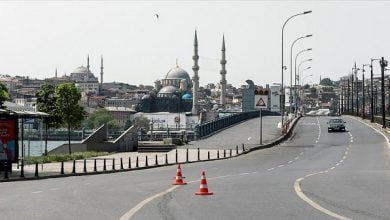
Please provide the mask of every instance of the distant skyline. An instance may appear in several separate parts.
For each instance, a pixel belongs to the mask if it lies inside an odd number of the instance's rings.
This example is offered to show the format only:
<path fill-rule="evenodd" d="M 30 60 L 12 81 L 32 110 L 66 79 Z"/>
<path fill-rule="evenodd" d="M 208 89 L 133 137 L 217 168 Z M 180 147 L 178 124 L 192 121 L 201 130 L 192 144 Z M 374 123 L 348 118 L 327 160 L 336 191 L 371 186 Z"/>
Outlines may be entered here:
<path fill-rule="evenodd" d="M 313 10 L 312 14 L 297 17 L 285 27 L 285 62 L 288 68 L 285 72 L 285 84 L 290 85 L 290 45 L 293 40 L 304 35 L 313 34 L 313 38 L 303 39 L 296 44 L 294 53 L 302 49 L 313 48 L 313 51 L 302 54 L 301 60 L 312 58 L 304 67 L 312 66 L 305 74 L 314 76 L 306 78 L 305 82 L 318 83 L 320 77 L 335 80 L 344 75 L 348 74 L 356 60 L 358 67 L 369 62 L 370 57 L 390 59 L 390 46 L 388 26 L 390 19 L 390 2 L 381 1 L 184 1 L 59 1 L 6 1 L 0 3 L 0 74 L 19 75 L 40 78 L 54 77 L 56 67 L 59 76 L 70 73 L 81 65 L 86 66 L 87 55 L 90 56 L 91 71 L 100 79 L 100 55 L 104 57 L 104 81 L 151 85 L 158 79 L 162 79 L 169 70 L 176 66 L 176 62 L 192 76 L 193 41 L 195 28 L 197 29 L 199 45 L 200 86 L 220 81 L 220 68 L 222 34 L 226 36 L 227 82 L 236 86 L 244 85 L 247 79 L 251 79 L 257 84 L 263 85 L 281 82 L 281 28 L 285 19 L 294 14 L 308 10 Z M 374 70 L 379 74 L 379 65 L 375 64 Z"/>

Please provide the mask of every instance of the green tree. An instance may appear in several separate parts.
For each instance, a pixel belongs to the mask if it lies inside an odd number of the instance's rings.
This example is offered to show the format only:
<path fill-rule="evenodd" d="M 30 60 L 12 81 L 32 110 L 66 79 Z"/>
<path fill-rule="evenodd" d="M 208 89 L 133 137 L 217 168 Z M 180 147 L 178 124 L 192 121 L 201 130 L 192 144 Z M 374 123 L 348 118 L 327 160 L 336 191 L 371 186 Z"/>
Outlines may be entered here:
<path fill-rule="evenodd" d="M 101 108 L 91 114 L 90 115 L 87 120 L 87 126 L 91 128 L 96 128 L 104 124 L 107 124 L 109 128 L 117 128 L 118 126 L 118 124 L 108 110 Z"/>
<path fill-rule="evenodd" d="M 1 109 L 6 108 L 2 105 L 4 105 L 4 101 L 8 100 L 9 98 L 8 90 L 4 84 L 0 83 L 0 108 L 3 108 Z"/>
<path fill-rule="evenodd" d="M 320 85 L 327 86 L 333 86 L 333 82 L 328 78 L 325 78 L 320 81 Z"/>
<path fill-rule="evenodd" d="M 309 89 L 310 87 L 310 85 L 309 84 L 305 84 L 303 87 L 303 89 Z"/>
<path fill-rule="evenodd" d="M 69 154 L 72 153 L 71 149 L 70 136 L 70 132 L 71 128 L 79 127 L 85 116 L 85 113 L 82 106 L 79 103 L 82 96 L 73 83 L 65 83 L 57 86 L 55 96 L 56 94 L 56 108 L 60 117 L 61 117 L 63 124 L 66 124 L 68 128 L 68 132 Z"/>
<path fill-rule="evenodd" d="M 150 129 L 150 120 L 147 118 L 143 116 L 138 116 L 140 117 L 136 117 L 131 123 L 128 124 L 127 122 L 126 124 L 131 126 L 134 125 L 140 128 L 144 128 L 147 131 L 151 130 Z"/>
<path fill-rule="evenodd" d="M 317 92 L 316 88 L 315 87 L 311 87 L 310 90 L 311 93 L 313 94 Z"/>
<path fill-rule="evenodd" d="M 60 116 L 58 114 L 56 103 L 57 97 L 55 94 L 56 90 L 56 86 L 49 84 L 44 84 L 36 94 L 37 100 L 37 110 L 43 112 L 50 114 L 52 118 L 46 120 L 48 127 L 57 127 L 61 125 L 62 123 Z"/>

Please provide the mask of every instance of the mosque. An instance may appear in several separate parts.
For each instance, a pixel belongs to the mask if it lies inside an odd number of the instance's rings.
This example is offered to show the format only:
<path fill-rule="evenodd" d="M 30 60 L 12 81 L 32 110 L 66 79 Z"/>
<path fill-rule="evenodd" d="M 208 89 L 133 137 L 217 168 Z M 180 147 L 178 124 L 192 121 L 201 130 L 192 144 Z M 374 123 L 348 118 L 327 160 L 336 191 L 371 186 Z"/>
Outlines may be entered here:
<path fill-rule="evenodd" d="M 199 62 L 197 33 L 195 30 L 194 43 L 193 68 L 192 66 L 193 74 L 192 79 L 186 70 L 182 69 L 176 62 L 176 67 L 169 70 L 165 76 L 164 79 L 155 81 L 155 87 L 153 92 L 143 97 L 137 110 L 145 113 L 166 112 L 174 113 L 181 112 L 190 112 L 194 115 L 198 115 L 199 111 L 200 111 L 198 103 L 199 79 L 199 74 L 198 76 L 199 69 L 198 60 Z M 220 62 L 221 66 L 221 79 L 220 83 L 222 88 L 220 100 L 220 105 L 224 108 L 226 97 L 226 74 L 227 72 L 225 67 L 226 63 L 226 58 L 225 40 L 223 36 L 222 45 L 222 58 Z"/>

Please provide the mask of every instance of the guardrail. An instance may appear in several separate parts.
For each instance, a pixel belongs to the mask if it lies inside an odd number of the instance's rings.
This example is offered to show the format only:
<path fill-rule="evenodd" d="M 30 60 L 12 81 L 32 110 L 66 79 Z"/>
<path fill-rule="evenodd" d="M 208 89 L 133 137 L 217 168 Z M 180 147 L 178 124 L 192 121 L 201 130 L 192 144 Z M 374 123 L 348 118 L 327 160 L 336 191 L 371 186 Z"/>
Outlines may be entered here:
<path fill-rule="evenodd" d="M 244 112 L 238 113 L 228 116 L 207 122 L 196 126 L 195 129 L 196 133 L 196 137 L 199 139 L 209 136 L 214 133 L 218 132 L 218 131 L 239 123 L 246 120 L 254 118 L 259 117 L 259 111 L 251 111 L 249 112 Z M 262 116 L 277 115 L 279 114 L 267 110 L 263 110 L 262 112 Z"/>

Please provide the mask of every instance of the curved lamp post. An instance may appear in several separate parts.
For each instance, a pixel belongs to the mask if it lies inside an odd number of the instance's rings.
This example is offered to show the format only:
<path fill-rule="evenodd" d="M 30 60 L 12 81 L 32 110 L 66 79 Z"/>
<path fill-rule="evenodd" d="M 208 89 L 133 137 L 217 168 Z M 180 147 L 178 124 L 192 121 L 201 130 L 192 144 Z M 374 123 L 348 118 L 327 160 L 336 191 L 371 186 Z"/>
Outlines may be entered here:
<path fill-rule="evenodd" d="M 284 53 L 284 29 L 286 25 L 292 18 L 302 15 L 308 14 L 312 12 L 313 11 L 304 11 L 304 12 L 296 14 L 293 15 L 288 18 L 283 24 L 281 32 L 281 50 L 282 54 L 281 59 L 281 93 L 283 96 L 282 100 L 281 113 L 281 122 L 283 126 L 284 107 L 284 91 L 283 87 L 284 75 L 284 57 L 283 59 Z"/>
<path fill-rule="evenodd" d="M 311 49 L 313 48 L 310 48 L 302 50 L 296 54 L 295 59 L 295 64 L 297 61 L 298 56 L 304 52 L 309 51 L 313 50 Z M 289 99 L 290 103 L 290 112 L 292 112 L 292 91 L 291 89 L 293 88 L 290 88 L 290 101 Z M 294 89 L 294 95 L 296 99 L 296 93 Z M 297 77 L 296 73 L 295 75 L 295 79 Z M 295 109 L 296 111 L 296 108 Z"/>
<path fill-rule="evenodd" d="M 301 81 L 300 82 L 301 78 L 301 75 L 299 74 L 301 65 L 305 63 L 314 60 L 310 58 L 311 59 L 304 60 L 299 63 L 298 68 L 295 69 L 295 75 L 298 80 L 298 85 L 302 84 L 300 83 Z M 298 75 L 297 73 L 298 71 Z"/>

